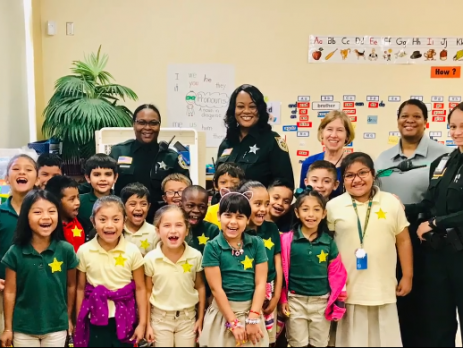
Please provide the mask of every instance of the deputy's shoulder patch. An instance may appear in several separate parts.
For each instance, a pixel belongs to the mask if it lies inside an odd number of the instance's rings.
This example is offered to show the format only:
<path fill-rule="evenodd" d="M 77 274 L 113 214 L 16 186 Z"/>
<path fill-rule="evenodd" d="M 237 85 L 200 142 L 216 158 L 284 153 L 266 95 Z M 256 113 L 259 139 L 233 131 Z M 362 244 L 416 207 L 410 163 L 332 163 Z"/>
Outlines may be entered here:
<path fill-rule="evenodd" d="M 180 156 L 179 154 L 178 159 L 178 163 L 180 167 L 186 170 L 188 169 L 188 165 L 185 162 L 181 154 Z"/>
<path fill-rule="evenodd" d="M 279 137 L 275 137 L 275 139 L 277 143 L 281 150 L 286 151 L 284 152 L 289 152 L 289 150 L 286 142 L 283 138 Z"/>

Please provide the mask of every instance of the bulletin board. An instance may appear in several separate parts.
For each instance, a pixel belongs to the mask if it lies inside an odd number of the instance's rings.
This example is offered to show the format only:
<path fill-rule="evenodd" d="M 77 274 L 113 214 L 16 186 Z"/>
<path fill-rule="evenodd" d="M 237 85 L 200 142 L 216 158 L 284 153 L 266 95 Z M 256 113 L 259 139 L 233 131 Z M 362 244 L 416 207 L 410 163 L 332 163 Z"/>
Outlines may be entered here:
<path fill-rule="evenodd" d="M 216 0 L 186 1 L 137 0 L 135 7 L 132 2 L 105 0 L 96 2 L 88 0 L 66 3 L 55 0 L 41 0 L 41 18 L 55 20 L 62 29 L 67 21 L 74 21 L 75 35 L 71 37 L 60 31 L 53 37 L 42 36 L 43 83 L 46 101 L 52 94 L 55 80 L 68 73 L 71 62 L 96 49 L 101 43 L 103 51 L 109 55 L 108 69 L 118 82 L 135 89 L 140 101 L 127 103 L 132 110 L 141 103 L 152 102 L 160 108 L 163 118 L 169 127 L 169 88 L 176 88 L 169 84 L 169 66 L 180 64 L 221 64 L 233 67 L 234 76 L 222 74 L 222 81 L 234 81 L 235 86 L 247 83 L 258 87 L 270 103 L 273 129 L 286 137 L 296 179 L 300 174 L 300 162 L 308 156 L 323 151 L 317 139 L 317 128 L 324 114 L 334 108 L 345 110 L 355 121 L 357 136 L 347 151 L 365 151 L 375 158 L 397 141 L 397 109 L 402 101 L 418 96 L 430 107 L 428 134 L 451 146 L 446 123 L 449 108 L 463 97 L 462 77 L 446 75 L 462 65 L 460 47 L 463 38 L 460 26 L 463 4 L 462 0 L 442 0 L 438 6 L 435 0 L 411 1 L 396 0 L 306 1 L 257 0 L 253 1 L 238 0 L 224 4 Z M 190 95 L 184 86 L 179 108 L 188 123 L 188 104 L 201 90 Z M 207 165 L 217 154 L 217 146 L 208 146 L 204 152 Z M 335 43 L 322 42 L 311 46 L 314 37 L 334 39 Z M 436 15 L 441 7 L 446 14 Z M 340 50 L 348 53 L 344 60 Z M 347 44 L 342 38 L 354 39 Z M 324 59 L 335 50 L 329 61 Z M 297 103 L 310 103 L 306 108 Z M 213 123 L 220 124 L 218 116 Z"/>

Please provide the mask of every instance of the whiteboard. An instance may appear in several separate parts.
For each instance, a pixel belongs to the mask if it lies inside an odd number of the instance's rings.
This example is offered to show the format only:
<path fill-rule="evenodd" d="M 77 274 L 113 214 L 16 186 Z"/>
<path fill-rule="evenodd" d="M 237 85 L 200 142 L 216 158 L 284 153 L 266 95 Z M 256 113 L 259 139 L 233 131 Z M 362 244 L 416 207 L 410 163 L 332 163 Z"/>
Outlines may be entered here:
<path fill-rule="evenodd" d="M 206 133 L 206 147 L 218 147 L 225 137 L 226 131 L 224 124 L 224 118 L 229 102 L 229 98 L 235 87 L 235 71 L 234 66 L 223 64 L 172 64 L 168 66 L 167 97 L 167 119 L 168 127 L 177 128 L 190 128 Z"/>

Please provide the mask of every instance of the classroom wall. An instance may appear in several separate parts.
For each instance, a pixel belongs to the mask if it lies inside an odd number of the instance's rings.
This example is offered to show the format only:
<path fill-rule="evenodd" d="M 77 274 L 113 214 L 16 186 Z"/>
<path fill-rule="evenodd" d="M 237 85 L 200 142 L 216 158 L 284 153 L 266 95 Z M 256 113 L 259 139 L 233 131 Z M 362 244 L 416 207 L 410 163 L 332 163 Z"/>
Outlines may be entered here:
<path fill-rule="evenodd" d="M 311 155 L 323 150 L 316 138 L 316 130 L 320 121 L 315 112 L 309 111 L 311 125 L 309 138 L 298 138 L 295 132 L 282 132 L 282 125 L 295 125 L 297 120 L 291 119 L 288 104 L 294 103 L 299 95 L 310 95 L 312 101 L 320 101 L 321 95 L 334 95 L 336 101 L 342 102 L 342 95 L 356 95 L 358 101 L 365 101 L 366 95 L 378 95 L 386 103 L 385 107 L 372 111 L 365 107 L 357 112 L 358 119 L 356 129 L 358 135 L 352 147 L 375 156 L 391 145 L 388 141 L 389 131 L 395 131 L 397 103 L 387 103 L 388 96 L 395 95 L 407 99 L 412 95 L 421 95 L 427 103 L 433 95 L 463 95 L 461 79 L 430 79 L 430 65 L 308 64 L 308 44 L 310 34 L 347 36 L 366 35 L 414 36 L 458 36 L 463 8 L 462 0 L 423 0 L 419 1 L 385 0 L 370 1 L 358 0 L 345 1 L 335 0 L 316 1 L 238 0 L 231 2 L 208 0 L 183 1 L 145 0 L 81 0 L 72 2 L 57 0 L 41 0 L 41 21 L 54 20 L 58 25 L 58 34 L 50 38 L 42 34 L 43 96 L 46 101 L 52 94 L 55 80 L 68 72 L 72 61 L 96 50 L 101 43 L 104 52 L 109 54 L 108 70 L 114 75 L 118 83 L 131 87 L 138 93 L 140 101 L 127 103 L 133 110 L 139 103 L 152 102 L 159 106 L 165 117 L 167 96 L 167 65 L 174 63 L 222 63 L 235 65 L 236 74 L 235 84 L 249 83 L 258 86 L 271 101 L 281 101 L 282 124 L 273 128 L 288 139 L 296 179 L 299 175 L 300 163 L 305 157 L 296 155 L 298 150 L 309 150 Z M 75 36 L 65 36 L 65 25 L 67 21 L 75 22 Z M 430 129 L 442 129 L 443 141 L 448 138 L 445 124 L 431 124 Z M 373 111 L 378 117 L 378 124 L 369 126 L 365 120 Z M 361 139 L 363 132 L 376 132 L 376 140 Z M 216 149 L 206 149 L 206 161 L 216 154 Z"/>
<path fill-rule="evenodd" d="M 26 45 L 25 24 L 23 6 L 23 1 L 0 0 L 0 65 L 1 69 L 0 78 L 0 148 L 10 148 L 21 147 L 27 144 L 30 138 L 29 129 L 29 114 L 27 86 L 26 53 Z"/>

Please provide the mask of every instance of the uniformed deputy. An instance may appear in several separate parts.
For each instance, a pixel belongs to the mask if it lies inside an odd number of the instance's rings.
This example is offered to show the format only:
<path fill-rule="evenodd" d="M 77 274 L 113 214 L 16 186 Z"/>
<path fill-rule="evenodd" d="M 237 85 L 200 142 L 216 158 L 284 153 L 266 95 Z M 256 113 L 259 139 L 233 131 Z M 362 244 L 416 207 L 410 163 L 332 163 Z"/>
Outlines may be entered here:
<path fill-rule="evenodd" d="M 425 324 L 420 332 L 426 337 L 426 345 L 432 347 L 454 347 L 457 330 L 456 309 L 459 313 L 460 325 L 463 321 L 463 187 L 463 102 L 450 112 L 448 119 L 450 131 L 450 135 L 458 148 L 450 154 L 442 155 L 432 162 L 430 174 L 430 184 L 423 201 L 417 204 L 405 205 L 407 215 L 426 214 L 426 220 L 420 224 L 417 230 L 418 237 L 423 241 L 424 271 L 423 301 L 420 305 L 424 308 L 424 316 Z"/>
<path fill-rule="evenodd" d="M 152 199 L 152 203 L 147 218 L 147 222 L 153 222 L 154 214 L 161 204 L 163 193 L 161 187 L 161 183 L 166 176 L 173 173 L 179 173 L 189 177 L 189 170 L 183 159 L 176 151 L 169 149 L 168 144 L 164 142 L 158 143 L 158 136 L 160 131 L 161 121 L 161 116 L 159 111 L 154 105 L 148 104 L 140 105 L 134 112 L 133 117 L 133 124 L 136 140 L 129 140 L 112 147 L 110 156 L 116 160 L 118 165 L 119 176 L 115 186 L 115 194 L 119 196 L 122 188 L 131 183 L 139 182 L 148 188 Z"/>
<path fill-rule="evenodd" d="M 263 94 L 256 87 L 246 84 L 237 88 L 231 95 L 228 109 L 225 118 L 225 123 L 227 130 L 227 135 L 219 147 L 216 166 L 226 162 L 234 162 L 245 171 L 246 180 L 258 181 L 267 186 L 276 179 L 282 179 L 294 185 L 294 180 L 292 166 L 287 145 L 284 139 L 271 129 L 267 107 Z"/>
<path fill-rule="evenodd" d="M 418 203 L 422 201 L 429 185 L 429 168 L 432 161 L 451 150 L 450 148 L 431 139 L 425 134 L 428 112 L 426 105 L 421 100 L 412 99 L 402 102 L 399 108 L 397 118 L 397 123 L 401 138 L 398 144 L 381 153 L 374 164 L 379 176 L 382 190 L 397 195 L 404 204 Z M 422 346 L 423 342 L 422 327 L 420 311 L 424 309 L 421 305 L 422 283 L 422 268 L 423 262 L 421 254 L 421 243 L 416 235 L 417 223 L 417 216 L 407 216 L 410 223 L 409 229 L 414 251 L 414 275 L 412 292 L 404 297 L 398 297 L 397 302 L 403 346 L 408 347 Z M 404 172 L 394 169 L 386 170 L 405 160 L 411 160 L 414 166 L 425 166 L 425 167 Z M 397 279 L 401 279 L 400 263 L 398 263 L 398 275 Z"/>

